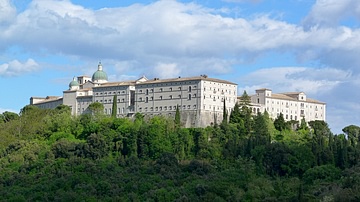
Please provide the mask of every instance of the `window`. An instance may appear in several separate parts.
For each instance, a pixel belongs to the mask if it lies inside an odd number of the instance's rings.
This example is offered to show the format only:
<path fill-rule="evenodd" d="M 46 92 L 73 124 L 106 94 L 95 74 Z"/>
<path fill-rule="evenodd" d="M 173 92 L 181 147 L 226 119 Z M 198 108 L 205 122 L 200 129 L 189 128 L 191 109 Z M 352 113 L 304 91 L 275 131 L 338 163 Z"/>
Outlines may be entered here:
<path fill-rule="evenodd" d="M 150 100 L 153 101 L 153 97 L 150 97 Z"/>
<path fill-rule="evenodd" d="M 191 94 L 188 95 L 188 100 L 191 100 Z"/>
<path fill-rule="evenodd" d="M 167 110 L 167 106 L 165 106 L 164 108 L 165 112 Z"/>
<path fill-rule="evenodd" d="M 160 105 L 159 110 L 162 111 L 162 107 Z"/>
<path fill-rule="evenodd" d="M 124 98 L 123 100 L 122 98 L 122 102 L 125 102 Z"/>
<path fill-rule="evenodd" d="M 171 95 L 168 97 L 171 99 L 174 97 Z"/>
<path fill-rule="evenodd" d="M 158 97 L 160 98 L 161 101 L 163 97 L 162 96 Z"/>
<path fill-rule="evenodd" d="M 144 94 L 148 95 L 149 93 L 148 89 L 146 89 L 146 93 Z"/>
<path fill-rule="evenodd" d="M 160 92 L 163 92 L 163 90 L 164 89 L 160 88 Z"/>
<path fill-rule="evenodd" d="M 139 90 L 139 93 L 142 93 L 142 90 Z"/>
<path fill-rule="evenodd" d="M 158 111 L 158 107 L 155 107 L 155 111 Z"/>
<path fill-rule="evenodd" d="M 189 105 L 186 107 L 189 109 L 192 107 Z"/>
<path fill-rule="evenodd" d="M 189 93 L 190 92 L 191 92 L 192 89 L 190 85 L 188 88 Z"/>
<path fill-rule="evenodd" d="M 148 103 L 148 97 L 146 97 L 145 100 L 146 103 Z"/>
<path fill-rule="evenodd" d="M 196 94 L 194 94 L 193 97 L 196 98 Z"/>
<path fill-rule="evenodd" d="M 172 91 L 172 87 L 170 87 L 169 90 Z"/>
<path fill-rule="evenodd" d="M 142 97 L 141 98 L 140 96 L 139 101 L 142 102 Z"/>
<path fill-rule="evenodd" d="M 178 87 L 179 91 L 181 91 L 181 87 Z"/>

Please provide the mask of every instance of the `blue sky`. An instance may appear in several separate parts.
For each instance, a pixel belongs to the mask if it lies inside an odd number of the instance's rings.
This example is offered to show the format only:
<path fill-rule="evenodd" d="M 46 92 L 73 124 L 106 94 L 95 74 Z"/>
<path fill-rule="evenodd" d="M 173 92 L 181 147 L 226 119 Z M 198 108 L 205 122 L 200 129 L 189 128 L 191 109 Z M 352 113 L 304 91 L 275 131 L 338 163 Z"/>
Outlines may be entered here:
<path fill-rule="evenodd" d="M 95 71 L 100 60 L 111 81 L 134 79 L 144 75 L 150 78 L 156 77 L 163 78 L 204 74 L 238 83 L 240 95 L 245 89 L 250 95 L 258 88 L 269 88 L 276 92 L 303 91 L 310 97 L 327 103 L 327 120 L 333 132 L 340 133 L 342 128 L 351 124 L 360 125 L 360 94 L 359 90 L 360 84 L 360 28 L 360 1 L 356 0 L 210 0 L 185 1 L 165 0 L 124 1 L 66 0 L 0 0 L 0 91 L 0 113 L 7 110 L 17 112 L 28 103 L 31 96 L 62 95 L 62 91 L 67 89 L 73 76 L 82 75 L 91 75 Z"/>

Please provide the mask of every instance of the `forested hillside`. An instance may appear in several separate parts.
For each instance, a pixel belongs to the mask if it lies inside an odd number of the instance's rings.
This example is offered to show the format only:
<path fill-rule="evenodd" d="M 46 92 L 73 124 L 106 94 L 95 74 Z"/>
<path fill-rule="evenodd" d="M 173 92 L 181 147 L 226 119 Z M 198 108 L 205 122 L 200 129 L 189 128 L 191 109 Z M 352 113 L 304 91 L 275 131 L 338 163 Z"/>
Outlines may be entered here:
<path fill-rule="evenodd" d="M 360 201 L 360 127 L 352 125 L 344 127 L 344 134 L 333 135 L 325 122 L 320 121 L 304 122 L 285 122 L 281 114 L 274 122 L 266 113 L 253 116 L 244 103 L 236 106 L 227 119 L 208 128 L 183 128 L 179 122 L 179 113 L 175 119 L 156 116 L 150 119 L 136 113 L 135 119 L 109 117 L 101 114 L 101 106 L 92 106 L 92 114 L 87 114 L 76 117 L 71 116 L 69 108 L 64 105 L 52 110 L 45 110 L 32 106 L 25 106 L 19 115 L 8 111 L 0 115 L 0 201 L 322 201 Z"/>

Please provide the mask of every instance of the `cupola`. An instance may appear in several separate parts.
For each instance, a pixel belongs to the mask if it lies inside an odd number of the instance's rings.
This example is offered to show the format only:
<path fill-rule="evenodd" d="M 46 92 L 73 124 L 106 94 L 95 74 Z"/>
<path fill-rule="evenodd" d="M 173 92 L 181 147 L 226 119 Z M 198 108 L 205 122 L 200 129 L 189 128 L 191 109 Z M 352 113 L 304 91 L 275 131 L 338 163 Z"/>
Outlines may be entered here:
<path fill-rule="evenodd" d="M 107 74 L 103 71 L 102 65 L 100 61 L 98 65 L 98 70 L 93 74 L 92 78 L 92 82 L 97 83 L 106 83 L 108 80 Z"/>
<path fill-rule="evenodd" d="M 74 80 L 70 82 L 69 85 L 69 90 L 78 90 L 79 88 L 79 84 L 75 76 L 73 79 Z"/>

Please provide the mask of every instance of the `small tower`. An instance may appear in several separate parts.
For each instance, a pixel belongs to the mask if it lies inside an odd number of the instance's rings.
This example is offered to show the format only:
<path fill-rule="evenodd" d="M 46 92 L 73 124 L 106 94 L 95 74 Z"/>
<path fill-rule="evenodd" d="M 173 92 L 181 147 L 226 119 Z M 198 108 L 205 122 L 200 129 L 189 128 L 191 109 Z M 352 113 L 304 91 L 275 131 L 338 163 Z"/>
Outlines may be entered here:
<path fill-rule="evenodd" d="M 79 84 L 76 78 L 77 77 L 73 77 L 73 82 L 72 80 L 69 84 L 69 90 L 79 90 Z"/>

